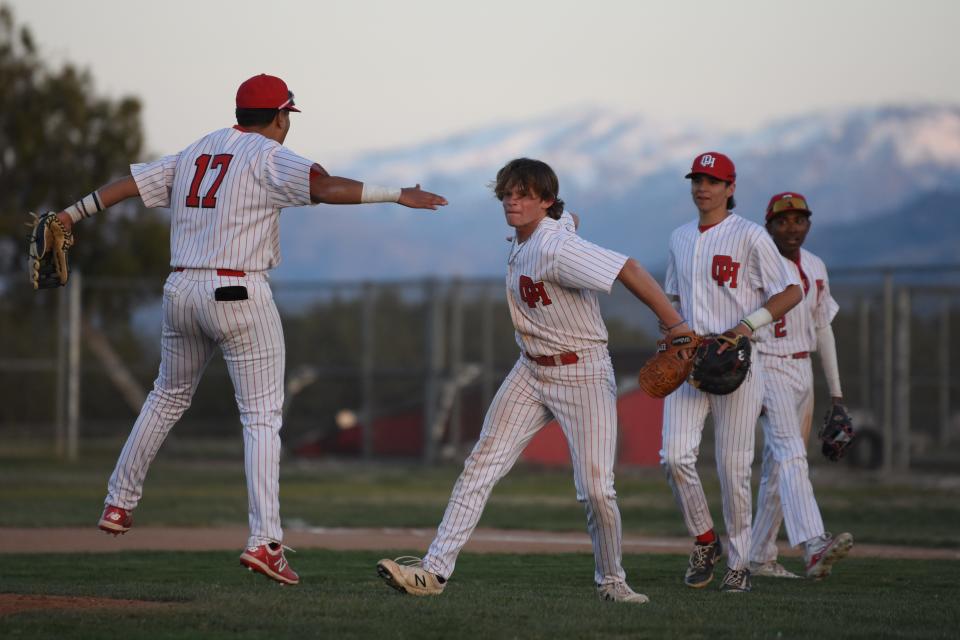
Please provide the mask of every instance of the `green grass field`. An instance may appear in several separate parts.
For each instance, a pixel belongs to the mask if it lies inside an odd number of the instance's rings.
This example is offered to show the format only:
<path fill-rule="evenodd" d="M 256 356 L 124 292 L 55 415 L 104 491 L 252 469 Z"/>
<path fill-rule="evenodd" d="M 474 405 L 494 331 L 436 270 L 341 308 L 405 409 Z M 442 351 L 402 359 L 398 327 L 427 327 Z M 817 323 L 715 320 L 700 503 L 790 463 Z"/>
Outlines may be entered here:
<path fill-rule="evenodd" d="M 282 587 L 239 568 L 238 550 L 227 552 L 129 552 L 106 554 L 4 554 L 0 559 L 0 593 L 91 596 L 174 602 L 169 608 L 134 610 L 45 610 L 0 617 L 0 638 L 65 638 L 374 637 L 449 638 L 660 638 L 955 637 L 960 621 L 957 580 L 960 561 L 849 558 L 824 583 L 754 579 L 754 594 L 720 594 L 713 585 L 702 591 L 689 590 L 680 583 L 686 557 L 673 555 L 629 555 L 624 562 L 631 584 L 653 600 L 642 607 L 597 602 L 591 585 L 592 559 L 588 554 L 520 555 L 463 554 L 448 589 L 440 598 L 422 599 L 402 596 L 386 588 L 375 575 L 376 560 L 403 550 L 345 552 L 305 549 L 290 558 L 304 581 L 299 587 Z M 437 526 L 459 468 L 283 462 L 282 511 L 286 522 L 327 526 Z M 815 471 L 815 488 L 829 529 L 854 531 L 857 541 L 960 549 L 960 489 L 958 483 L 898 482 L 831 468 Z M 117 447 L 86 452 L 82 463 L 68 464 L 28 450 L 0 455 L 0 527 L 95 526 Z M 137 511 L 137 526 L 202 526 L 246 523 L 246 500 L 240 452 L 211 456 L 180 443 L 161 452 L 149 475 L 142 504 Z M 480 526 L 583 532 L 584 517 L 567 472 L 517 469 L 496 488 Z M 659 471 L 621 472 L 617 478 L 625 531 L 634 535 L 685 535 L 670 492 Z M 706 483 L 716 520 L 720 522 L 719 491 L 714 478 Z"/>
<path fill-rule="evenodd" d="M 310 551 L 294 557 L 304 581 L 299 587 L 283 587 L 237 568 L 236 553 L 128 553 L 97 555 L 4 556 L 4 590 L 25 593 L 51 593 L 171 601 L 179 604 L 166 610 L 36 611 L 0 619 L 0 636 L 7 638 L 265 638 L 269 637 L 418 638 L 829 638 L 953 638 L 960 619 L 956 605 L 956 562 L 846 560 L 841 574 L 821 583 L 757 579 L 752 594 L 721 594 L 712 586 L 699 592 L 685 588 L 679 579 L 686 559 L 681 556 L 627 556 L 624 564 L 636 587 L 651 596 L 651 604 L 641 606 L 609 604 L 595 600 L 591 584 L 592 558 L 586 554 L 520 556 L 463 554 L 457 573 L 442 596 L 425 599 L 399 595 L 381 584 L 374 571 L 378 553 Z"/>

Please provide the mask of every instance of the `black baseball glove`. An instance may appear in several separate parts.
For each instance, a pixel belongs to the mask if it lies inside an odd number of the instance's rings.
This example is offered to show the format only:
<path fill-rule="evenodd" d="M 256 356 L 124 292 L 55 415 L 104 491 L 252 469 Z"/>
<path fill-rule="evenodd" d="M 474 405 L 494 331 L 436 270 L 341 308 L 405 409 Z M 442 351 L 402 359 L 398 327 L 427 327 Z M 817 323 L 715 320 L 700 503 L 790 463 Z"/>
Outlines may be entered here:
<path fill-rule="evenodd" d="M 694 364 L 690 379 L 690 383 L 701 391 L 718 395 L 725 395 L 733 392 L 742 384 L 750 368 L 751 356 L 751 344 L 749 338 L 729 331 L 723 334 L 706 336 L 701 341 L 694 358 Z M 725 343 L 730 346 L 722 353 L 718 353 L 718 348 Z"/>
<path fill-rule="evenodd" d="M 44 289 L 65 286 L 70 271 L 66 252 L 73 244 L 73 234 L 65 228 L 54 212 L 48 212 L 40 216 L 30 213 L 34 220 L 26 224 L 31 228 L 28 251 L 29 259 L 28 268 L 33 289 Z"/>
<path fill-rule="evenodd" d="M 837 461 L 842 458 L 851 445 L 855 437 L 852 421 L 844 405 L 835 402 L 825 415 L 823 426 L 822 426 L 819 433 L 819 438 L 822 442 L 822 449 L 823 455 L 832 461 Z"/>

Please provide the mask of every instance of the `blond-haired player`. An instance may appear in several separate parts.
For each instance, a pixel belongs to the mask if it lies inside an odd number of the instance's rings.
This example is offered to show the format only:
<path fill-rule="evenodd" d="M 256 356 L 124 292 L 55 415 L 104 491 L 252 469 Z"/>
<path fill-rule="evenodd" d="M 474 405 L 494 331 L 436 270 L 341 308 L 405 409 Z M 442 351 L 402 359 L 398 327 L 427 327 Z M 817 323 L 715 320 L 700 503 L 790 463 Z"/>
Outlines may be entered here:
<path fill-rule="evenodd" d="M 494 485 L 510 470 L 525 447 L 538 431 L 555 416 L 567 440 L 572 460 L 577 499 L 584 504 L 595 558 L 594 582 L 601 600 L 639 604 L 649 601 L 645 595 L 634 592 L 627 584 L 621 561 L 621 521 L 615 493 L 613 472 L 617 435 L 616 386 L 607 344 L 607 331 L 599 311 L 597 292 L 609 292 L 618 279 L 671 330 L 689 330 L 655 281 L 636 260 L 585 241 L 574 233 L 574 222 L 564 213 L 557 176 L 546 163 L 522 157 L 508 163 L 498 172 L 494 190 L 501 202 L 507 224 L 517 231 L 507 260 L 506 293 L 521 355 L 497 392 L 487 412 L 479 439 L 465 463 L 426 557 L 379 561 L 378 574 L 394 589 L 416 595 L 439 595 L 453 572 L 458 555 L 476 527 Z"/>

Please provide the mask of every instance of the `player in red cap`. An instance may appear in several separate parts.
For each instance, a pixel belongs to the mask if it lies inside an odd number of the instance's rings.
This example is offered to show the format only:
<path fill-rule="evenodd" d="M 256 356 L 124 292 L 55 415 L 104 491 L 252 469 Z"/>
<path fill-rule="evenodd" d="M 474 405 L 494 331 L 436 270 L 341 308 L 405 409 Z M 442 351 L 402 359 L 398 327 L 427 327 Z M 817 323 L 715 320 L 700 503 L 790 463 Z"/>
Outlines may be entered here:
<path fill-rule="evenodd" d="M 217 350 L 222 352 L 231 378 L 243 428 L 250 532 L 240 563 L 283 584 L 297 584 L 300 579 L 285 559 L 279 507 L 279 473 L 281 413 L 284 391 L 285 346 L 280 319 L 266 274 L 279 263 L 279 215 L 283 208 L 321 203 L 340 204 L 392 201 L 411 208 L 433 209 L 446 204 L 445 198 L 416 188 L 381 187 L 327 174 L 324 168 L 282 146 L 291 128 L 290 112 L 297 112 L 293 94 L 281 78 L 262 74 L 243 81 L 236 94 L 236 125 L 205 135 L 181 151 L 149 163 L 131 165 L 131 174 L 98 189 L 57 215 L 65 227 L 128 198 L 140 197 L 145 206 L 171 209 L 171 272 L 164 286 L 160 371 L 110 477 L 99 528 L 116 536 L 132 528 L 132 511 L 139 503 L 147 470 L 171 428 L 188 408 L 203 371 Z"/>
<path fill-rule="evenodd" d="M 822 517 L 809 479 L 806 444 L 810 432 L 814 399 L 810 352 L 819 351 L 833 403 L 843 403 L 835 344 L 831 323 L 839 308 L 830 293 L 826 267 L 821 259 L 802 247 L 810 227 L 811 210 L 805 197 L 795 191 L 775 194 L 766 206 L 766 227 L 789 269 L 800 277 L 804 299 L 778 321 L 761 329 L 757 342 L 758 359 L 764 371 L 763 412 L 760 418 L 764 434 L 763 462 L 751 542 L 750 567 L 752 575 L 787 578 L 799 577 L 777 562 L 776 538 L 781 522 L 785 521 L 790 546 L 804 545 L 805 576 L 815 579 L 827 577 L 836 561 L 846 556 L 854 541 L 850 533 L 833 536 L 825 532 Z"/>
<path fill-rule="evenodd" d="M 734 163 L 722 153 L 710 152 L 697 155 L 686 178 L 691 180 L 691 195 L 699 217 L 675 230 L 671 236 L 664 289 L 693 331 L 700 335 L 719 334 L 730 331 L 751 338 L 756 330 L 781 316 L 800 301 L 799 279 L 787 269 L 765 229 L 733 213 L 736 178 Z M 712 580 L 715 564 L 722 552 L 696 466 L 706 415 L 713 414 L 717 464 L 722 494 L 724 520 L 729 541 L 728 568 L 719 588 L 725 592 L 750 592 L 749 549 L 751 534 L 751 468 L 754 452 L 754 428 L 761 409 L 762 368 L 753 364 L 748 376 L 738 389 L 727 395 L 711 395 L 685 383 L 665 399 L 661 461 L 690 534 L 696 538 L 683 581 L 692 588 L 703 588 Z"/>

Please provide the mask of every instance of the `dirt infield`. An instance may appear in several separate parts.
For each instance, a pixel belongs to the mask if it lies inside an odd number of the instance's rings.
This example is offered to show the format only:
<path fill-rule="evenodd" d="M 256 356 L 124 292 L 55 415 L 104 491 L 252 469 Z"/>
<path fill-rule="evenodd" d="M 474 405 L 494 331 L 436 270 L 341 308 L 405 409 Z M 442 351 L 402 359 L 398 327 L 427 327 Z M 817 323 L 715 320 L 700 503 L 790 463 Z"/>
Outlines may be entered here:
<path fill-rule="evenodd" d="M 0 617 L 37 609 L 47 610 L 52 609 L 133 609 L 161 609 L 176 606 L 176 604 L 151 601 L 130 600 L 75 596 L 28 595 L 8 593 L 0 593 Z"/>
<path fill-rule="evenodd" d="M 74 528 L 0 528 L 0 553 L 45 553 L 88 552 L 93 553 L 148 550 L 177 551 L 241 550 L 246 543 L 247 531 L 245 527 L 197 528 L 148 527 L 133 528 L 127 535 L 114 537 L 92 527 Z M 302 527 L 286 529 L 284 543 L 295 549 L 372 550 L 426 550 L 435 532 L 434 529 L 398 528 L 338 528 Z M 488 553 L 545 553 L 590 552 L 592 548 L 587 533 L 488 529 L 477 529 L 465 549 L 469 552 Z M 857 544 L 851 552 L 851 557 L 960 560 L 960 550 L 883 545 Z M 623 539 L 623 553 L 659 553 L 688 554 L 690 549 L 690 539 L 628 536 Z M 781 543 L 780 552 L 786 556 L 800 556 L 800 549 L 792 549 Z"/>

